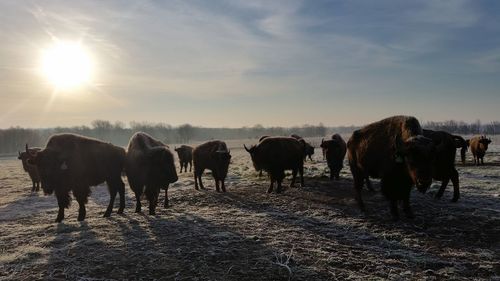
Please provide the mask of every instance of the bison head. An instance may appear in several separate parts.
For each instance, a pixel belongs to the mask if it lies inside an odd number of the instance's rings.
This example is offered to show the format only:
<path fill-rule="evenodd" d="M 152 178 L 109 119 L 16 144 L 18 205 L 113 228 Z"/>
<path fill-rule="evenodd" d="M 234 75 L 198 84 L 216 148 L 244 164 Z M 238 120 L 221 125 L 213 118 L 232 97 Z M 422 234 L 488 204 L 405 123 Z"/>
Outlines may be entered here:
<path fill-rule="evenodd" d="M 151 161 L 151 165 L 150 170 L 153 175 L 149 178 L 155 178 L 160 180 L 162 184 L 167 184 L 177 182 L 178 178 L 174 162 L 174 157 L 172 153 L 165 147 L 156 147 L 149 152 Z"/>
<path fill-rule="evenodd" d="M 432 183 L 432 161 L 433 163 L 436 148 L 431 139 L 419 135 L 419 136 L 412 137 L 403 142 L 399 137 L 396 141 L 396 162 L 401 163 L 405 163 L 410 176 L 420 192 L 425 193 Z"/>
<path fill-rule="evenodd" d="M 483 137 L 479 140 L 480 146 L 481 144 L 485 152 L 488 148 L 488 145 L 492 142 L 491 139 L 484 137 Z"/>
<path fill-rule="evenodd" d="M 32 153 L 31 154 L 27 148 L 25 152 L 29 154 L 28 164 L 34 165 L 37 167 L 40 177 L 42 188 L 45 194 L 51 194 L 56 188 L 60 188 L 69 169 L 67 161 L 64 156 L 59 152 L 53 149 L 45 149 L 35 154 Z"/>
<path fill-rule="evenodd" d="M 257 146 L 253 145 L 249 148 L 246 147 L 246 145 L 244 145 L 245 150 L 250 154 L 252 161 L 254 167 L 256 171 L 261 171 L 262 169 L 260 162 L 259 156 L 257 152 Z"/>

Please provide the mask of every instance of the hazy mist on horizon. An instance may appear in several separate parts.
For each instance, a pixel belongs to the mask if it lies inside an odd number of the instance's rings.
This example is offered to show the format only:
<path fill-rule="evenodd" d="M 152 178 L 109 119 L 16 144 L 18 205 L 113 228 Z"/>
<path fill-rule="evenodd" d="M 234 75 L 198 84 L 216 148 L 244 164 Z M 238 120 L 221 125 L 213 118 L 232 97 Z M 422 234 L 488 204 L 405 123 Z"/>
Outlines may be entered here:
<path fill-rule="evenodd" d="M 361 125 L 395 114 L 414 115 L 422 121 L 461 120 L 469 122 L 479 119 L 485 122 L 500 119 L 500 2 L 496 1 L 327 1 L 288 0 L 284 1 L 34 1 L 2 1 L 0 23 L 0 129 L 12 126 L 41 127 L 88 125 L 94 120 L 161 122 L 173 125 L 188 123 L 206 127 L 239 127 L 260 124 L 267 126 L 291 126 L 322 123 L 326 126 Z M 89 83 L 66 90 L 56 90 L 40 72 L 41 52 L 59 40 L 80 42 L 92 59 L 93 70 Z"/>

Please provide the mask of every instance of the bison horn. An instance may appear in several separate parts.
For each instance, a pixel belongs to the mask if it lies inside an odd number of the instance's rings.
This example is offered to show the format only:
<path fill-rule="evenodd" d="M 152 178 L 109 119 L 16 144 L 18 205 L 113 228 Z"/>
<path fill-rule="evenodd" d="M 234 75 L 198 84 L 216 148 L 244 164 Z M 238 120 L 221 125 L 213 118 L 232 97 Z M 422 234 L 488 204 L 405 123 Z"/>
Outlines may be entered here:
<path fill-rule="evenodd" d="M 251 153 L 251 150 L 247 148 L 245 144 L 244 145 L 245 150 L 249 153 Z"/>

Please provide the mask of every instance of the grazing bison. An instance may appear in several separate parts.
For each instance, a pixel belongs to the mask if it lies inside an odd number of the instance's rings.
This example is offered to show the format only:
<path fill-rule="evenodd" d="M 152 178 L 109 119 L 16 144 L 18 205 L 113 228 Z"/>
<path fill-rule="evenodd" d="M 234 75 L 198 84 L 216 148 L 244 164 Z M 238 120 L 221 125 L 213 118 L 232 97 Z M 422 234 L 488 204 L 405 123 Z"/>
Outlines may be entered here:
<path fill-rule="evenodd" d="M 314 153 L 314 146 L 304 140 L 301 136 L 294 134 L 293 133 L 290 137 L 294 138 L 303 144 L 305 148 L 304 149 L 303 155 L 304 161 L 309 157 L 309 158 L 312 162 L 312 156 Z"/>
<path fill-rule="evenodd" d="M 345 142 L 339 134 L 334 134 L 330 140 L 326 140 L 322 139 L 321 146 L 326 156 L 327 163 L 330 170 L 330 179 L 339 179 L 339 174 L 342 168 L 343 168 L 343 164 L 347 148 Z"/>
<path fill-rule="evenodd" d="M 436 193 L 435 198 L 441 198 L 451 178 L 454 189 L 454 196 L 453 194 L 452 203 L 458 201 L 460 195 L 459 190 L 459 176 L 455 167 L 456 147 L 456 137 L 444 131 L 437 131 L 427 130 L 423 129 L 423 135 L 432 140 L 436 148 L 435 151 L 435 158 L 432 164 L 432 175 L 433 179 L 442 182 L 441 186 L 438 192 Z"/>
<path fill-rule="evenodd" d="M 175 183 L 178 179 L 174 162 L 174 157 L 166 145 L 147 134 L 142 132 L 138 132 L 133 135 L 130 140 L 128 145 L 125 169 L 129 184 L 135 194 L 136 200 L 136 212 L 141 212 L 141 196 L 144 192 L 149 202 L 149 214 L 154 216 L 158 200 L 160 189 L 165 188 L 165 197 L 164 208 L 168 207 L 168 187 L 170 183 Z"/>
<path fill-rule="evenodd" d="M 474 164 L 479 165 L 479 164 L 484 165 L 484 163 L 483 158 L 488 148 L 488 145 L 492 142 L 491 139 L 486 138 L 486 136 L 482 135 L 484 136 L 476 136 L 470 139 L 469 144 L 470 142 L 470 148 L 474 158 Z"/>
<path fill-rule="evenodd" d="M 22 164 L 24 171 L 28 173 L 32 182 L 32 192 L 35 191 L 39 191 L 40 185 L 40 178 L 38 170 L 36 166 L 28 163 L 28 159 L 30 158 L 30 155 L 34 155 L 42 149 L 37 147 L 28 148 L 28 146 L 26 143 L 26 147 L 24 152 L 22 152 L 18 151 L 18 159 L 22 161 Z"/>
<path fill-rule="evenodd" d="M 29 163 L 37 166 L 40 176 L 42 188 L 47 195 L 55 192 L 59 208 L 56 222 L 61 222 L 64 217 L 64 209 L 69 207 L 71 201 L 70 190 L 79 204 L 79 210 L 78 221 L 85 220 L 86 213 L 85 204 L 87 203 L 90 192 L 90 186 L 96 186 L 106 181 L 110 194 L 110 201 L 103 217 L 107 217 L 111 215 L 116 194 L 120 193 L 120 205 L 117 213 L 122 213 L 125 206 L 125 193 L 124 184 L 121 178 L 126 156 L 123 148 L 95 139 L 73 134 L 58 134 L 50 137 L 45 149 L 31 155 L 28 148 L 26 152 L 30 154 Z"/>
<path fill-rule="evenodd" d="M 190 171 L 191 173 L 192 169 L 192 162 L 193 154 L 192 156 L 193 151 L 193 147 L 186 145 L 182 145 L 178 148 L 174 148 L 178 155 L 180 166 L 180 173 L 182 173 L 183 167 L 185 172 L 187 172 L 187 167 L 189 163 Z"/>
<path fill-rule="evenodd" d="M 364 182 L 368 177 L 381 178 L 381 184 L 382 192 L 389 201 L 391 213 L 394 219 L 399 219 L 397 202 L 402 199 L 404 211 L 407 217 L 414 217 L 409 202 L 410 189 L 415 183 L 419 191 L 424 192 L 428 189 L 432 181 L 432 174 L 431 165 L 435 149 L 432 140 L 423 136 L 422 128 L 416 118 L 407 116 L 393 116 L 368 125 L 354 132 L 347 143 L 349 163 L 353 177 L 356 195 L 355 197 L 361 210 L 365 210 L 361 195 L 361 190 Z"/>
<path fill-rule="evenodd" d="M 257 144 L 248 148 L 244 145 L 245 150 L 250 153 L 255 170 L 265 170 L 270 176 L 271 183 L 267 192 L 269 193 L 273 192 L 274 182 L 277 182 L 277 193 L 280 193 L 282 188 L 282 181 L 285 176 L 284 170 L 292 170 L 293 179 L 290 186 L 294 185 L 296 178 L 297 172 L 299 172 L 302 186 L 304 186 L 303 173 L 303 162 L 304 144 L 300 142 L 296 139 L 291 137 L 268 137 Z"/>
<path fill-rule="evenodd" d="M 469 145 L 469 142 L 464 139 L 463 137 L 455 135 L 452 135 L 453 138 L 455 142 L 455 147 L 461 149 L 460 151 L 461 161 L 463 165 L 465 165 L 466 159 L 466 153 L 468 149 Z"/>
<path fill-rule="evenodd" d="M 226 192 L 224 181 L 227 175 L 231 157 L 230 153 L 225 142 L 217 140 L 206 142 L 197 146 L 193 151 L 194 176 L 195 182 L 195 188 L 197 191 L 199 186 L 202 190 L 204 188 L 201 177 L 205 169 L 211 170 L 216 186 L 216 191 L 219 192 L 221 187 L 222 192 Z"/>

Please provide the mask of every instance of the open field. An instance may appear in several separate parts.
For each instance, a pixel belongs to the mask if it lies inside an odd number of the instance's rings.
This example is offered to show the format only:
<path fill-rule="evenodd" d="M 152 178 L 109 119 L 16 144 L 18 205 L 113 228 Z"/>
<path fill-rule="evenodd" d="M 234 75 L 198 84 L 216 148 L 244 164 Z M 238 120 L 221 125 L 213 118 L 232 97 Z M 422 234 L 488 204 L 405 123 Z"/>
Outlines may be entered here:
<path fill-rule="evenodd" d="M 0 158 L 0 280 L 127 280 L 330 280 L 334 279 L 373 280 L 439 280 L 443 279 L 466 280 L 500 280 L 500 146 L 492 145 L 485 158 L 485 166 L 471 166 L 472 156 L 468 153 L 468 165 L 458 165 L 461 183 L 461 197 L 458 203 L 450 203 L 452 188 L 451 183 L 441 200 L 432 199 L 440 184 L 435 182 L 427 195 L 412 191 L 412 205 L 416 216 L 414 220 L 391 221 L 387 203 L 379 192 L 363 191 L 368 214 L 359 212 L 353 198 L 352 179 L 348 166 L 343 168 L 340 181 L 331 182 L 320 149 L 316 149 L 313 162 L 306 161 L 305 188 L 287 188 L 283 194 L 267 194 L 268 181 L 266 177 L 259 178 L 252 165 L 248 154 L 241 148 L 242 142 L 230 141 L 232 161 L 227 182 L 228 193 L 216 194 L 213 182 L 207 174 L 203 179 L 207 190 L 195 191 L 191 172 L 179 174 L 179 181 L 169 188 L 171 206 L 167 209 L 158 208 L 156 216 L 134 213 L 135 200 L 127 184 L 127 207 L 123 215 L 112 214 L 111 218 L 102 218 L 109 197 L 105 186 L 95 187 L 87 206 L 87 219 L 84 223 L 77 222 L 78 204 L 74 200 L 62 224 L 53 223 L 58 210 L 55 196 L 44 196 L 42 192 L 30 193 L 31 183 L 19 160 L 12 158 Z"/>

